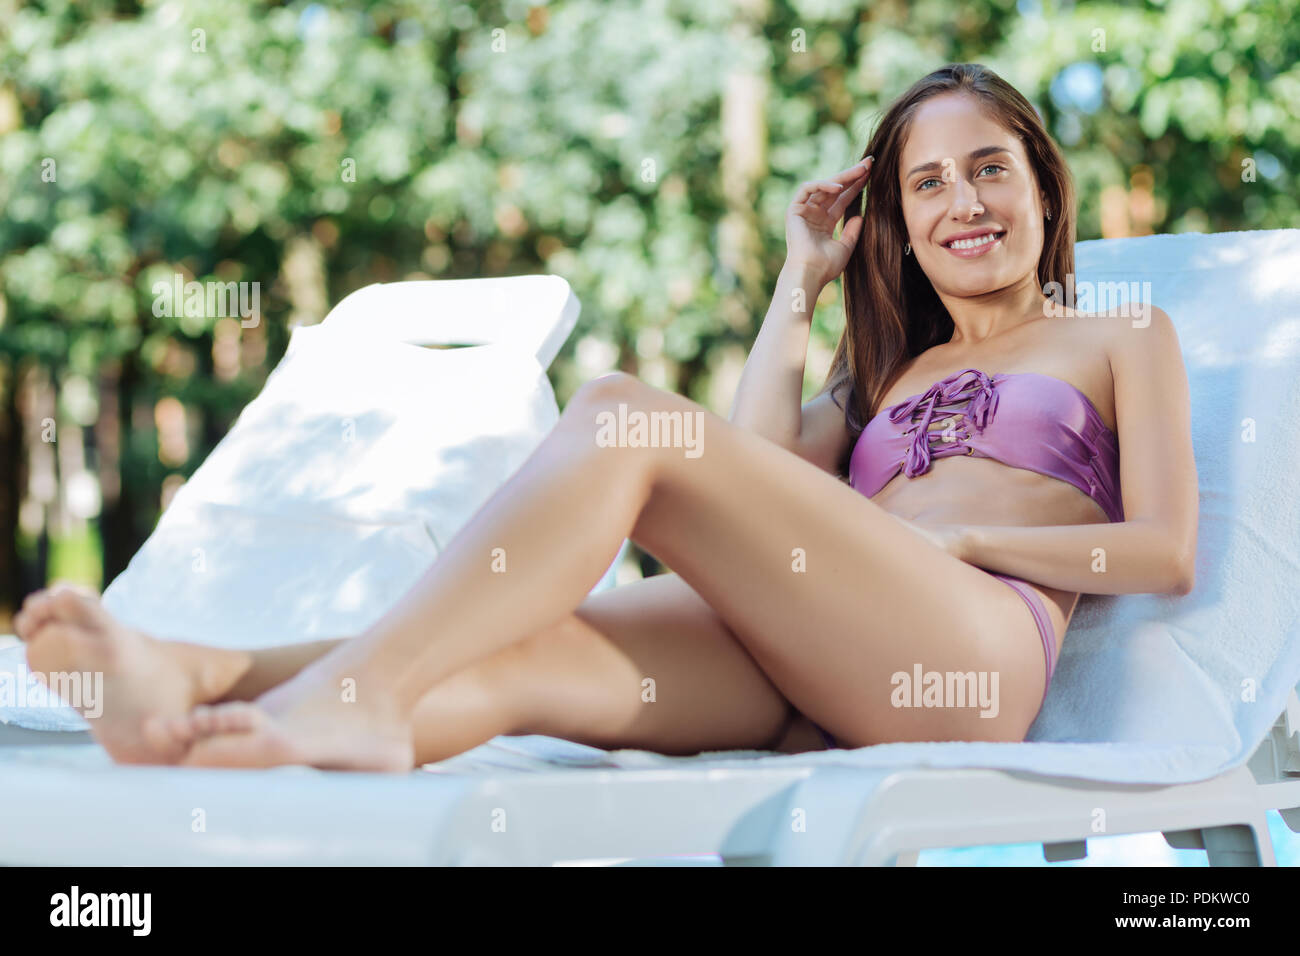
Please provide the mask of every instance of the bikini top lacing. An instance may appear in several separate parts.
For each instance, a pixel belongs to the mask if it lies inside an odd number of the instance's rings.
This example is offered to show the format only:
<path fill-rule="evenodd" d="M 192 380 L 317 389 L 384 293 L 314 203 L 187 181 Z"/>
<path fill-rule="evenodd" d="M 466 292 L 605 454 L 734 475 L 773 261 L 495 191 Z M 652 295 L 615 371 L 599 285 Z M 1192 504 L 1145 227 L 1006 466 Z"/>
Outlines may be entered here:
<path fill-rule="evenodd" d="M 910 479 L 927 473 L 936 459 L 959 455 L 984 457 L 1069 482 L 1094 499 L 1113 522 L 1124 520 L 1119 483 L 1119 442 L 1086 395 L 1065 380 L 1035 373 L 987 374 L 970 367 L 935 383 L 926 391 L 881 411 L 863 430 L 850 457 L 850 484 L 871 498 L 901 470 Z"/>

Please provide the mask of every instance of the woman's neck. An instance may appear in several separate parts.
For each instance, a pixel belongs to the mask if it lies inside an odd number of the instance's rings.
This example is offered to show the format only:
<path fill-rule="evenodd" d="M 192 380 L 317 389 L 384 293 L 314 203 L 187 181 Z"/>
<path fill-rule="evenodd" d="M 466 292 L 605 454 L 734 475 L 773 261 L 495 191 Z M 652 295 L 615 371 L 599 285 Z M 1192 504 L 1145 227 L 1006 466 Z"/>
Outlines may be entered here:
<path fill-rule="evenodd" d="M 1048 300 L 1037 284 L 1035 277 L 1031 275 L 1014 285 L 984 295 L 965 297 L 938 294 L 954 323 L 954 331 L 949 344 L 969 347 L 976 346 L 1045 315 L 1043 305 Z"/>

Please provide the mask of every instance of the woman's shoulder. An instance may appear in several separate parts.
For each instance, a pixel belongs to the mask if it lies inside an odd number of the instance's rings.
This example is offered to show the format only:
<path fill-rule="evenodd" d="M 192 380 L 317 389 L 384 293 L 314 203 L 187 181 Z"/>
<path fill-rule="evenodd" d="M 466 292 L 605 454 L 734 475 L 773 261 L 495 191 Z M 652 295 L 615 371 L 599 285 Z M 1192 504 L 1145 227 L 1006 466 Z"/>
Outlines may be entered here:
<path fill-rule="evenodd" d="M 1063 318 L 1078 320 L 1062 323 L 1059 330 L 1072 338 L 1072 344 L 1078 347 L 1095 347 L 1101 349 L 1112 362 L 1118 356 L 1149 349 L 1157 340 L 1176 338 L 1171 317 L 1158 306 L 1145 302 L 1119 304 L 1109 310 L 1085 313 L 1069 309 L 1064 310 Z"/>
<path fill-rule="evenodd" d="M 1128 329 L 1147 329 L 1154 323 L 1164 324 L 1172 321 L 1166 312 L 1154 304 L 1143 302 L 1130 303 L 1126 302 L 1103 311 L 1083 312 L 1061 306 L 1057 312 L 1061 318 L 1077 320 L 1065 324 L 1072 329 L 1102 337 L 1112 337 Z"/>

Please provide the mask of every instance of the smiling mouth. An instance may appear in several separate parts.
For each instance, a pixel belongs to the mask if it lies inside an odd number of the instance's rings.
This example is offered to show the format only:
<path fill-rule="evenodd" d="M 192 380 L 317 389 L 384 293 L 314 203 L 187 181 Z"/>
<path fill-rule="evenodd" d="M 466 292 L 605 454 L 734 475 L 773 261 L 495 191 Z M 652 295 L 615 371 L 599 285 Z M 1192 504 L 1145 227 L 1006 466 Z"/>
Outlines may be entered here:
<path fill-rule="evenodd" d="M 946 248 L 956 251 L 978 249 L 991 244 L 1006 235 L 1005 230 L 986 234 L 970 239 L 957 240 L 941 244 Z"/>

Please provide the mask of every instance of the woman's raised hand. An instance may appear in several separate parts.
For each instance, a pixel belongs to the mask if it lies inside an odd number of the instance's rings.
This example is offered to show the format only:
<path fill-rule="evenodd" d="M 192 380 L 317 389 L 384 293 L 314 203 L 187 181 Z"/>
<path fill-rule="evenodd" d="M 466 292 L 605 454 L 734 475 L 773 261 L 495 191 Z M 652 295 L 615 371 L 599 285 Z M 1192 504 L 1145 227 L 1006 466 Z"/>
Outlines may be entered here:
<path fill-rule="evenodd" d="M 801 185 L 786 213 L 787 262 L 810 269 L 827 284 L 843 271 L 861 231 L 862 216 L 855 216 L 846 223 L 839 238 L 834 237 L 835 227 L 848 205 L 854 201 L 866 184 L 874 158 L 869 156 L 865 160 L 827 180 L 812 180 Z"/>

